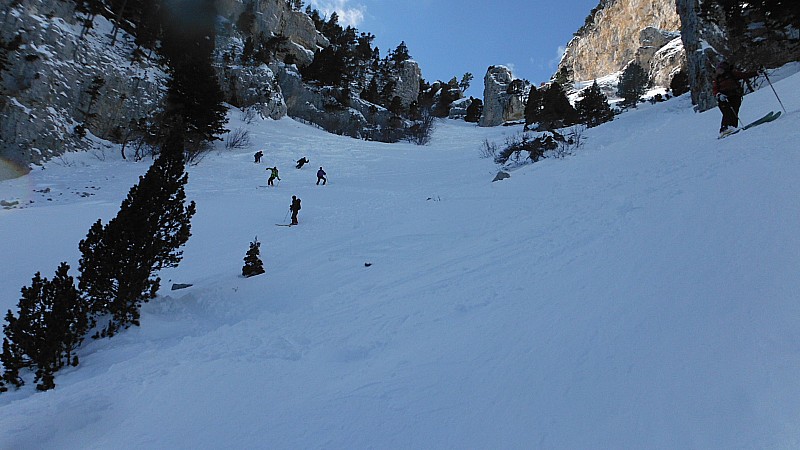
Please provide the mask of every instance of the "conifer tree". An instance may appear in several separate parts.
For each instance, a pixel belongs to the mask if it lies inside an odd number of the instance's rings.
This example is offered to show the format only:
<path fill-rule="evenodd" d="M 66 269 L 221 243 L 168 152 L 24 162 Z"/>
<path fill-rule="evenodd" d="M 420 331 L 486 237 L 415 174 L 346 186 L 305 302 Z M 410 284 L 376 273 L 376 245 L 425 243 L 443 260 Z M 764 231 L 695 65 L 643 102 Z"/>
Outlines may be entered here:
<path fill-rule="evenodd" d="M 37 389 L 46 390 L 54 388 L 54 373 L 66 365 L 77 365 L 77 357 L 72 353 L 81 343 L 88 328 L 87 307 L 74 285 L 73 278 L 68 275 L 69 266 L 63 262 L 57 270 L 53 280 L 49 281 L 37 272 L 32 280 L 31 287 L 22 287 L 22 297 L 19 302 L 17 318 L 8 310 L 4 327 L 3 353 L 0 357 L 5 368 L 2 380 L 7 383 L 19 387 L 24 383 L 20 375 L 20 369 L 29 368 L 37 370 L 34 382 L 38 382 Z"/>
<path fill-rule="evenodd" d="M 184 187 L 188 180 L 186 173 L 182 147 L 183 143 L 181 132 L 173 131 L 162 148 L 161 153 L 147 172 L 131 190 L 121 206 L 117 216 L 104 226 L 98 221 L 91 227 L 88 236 L 78 244 L 81 251 L 79 287 L 89 300 L 94 319 L 108 319 L 98 336 L 112 336 L 120 329 L 139 324 L 139 310 L 142 304 L 154 298 L 161 282 L 156 273 L 163 268 L 176 266 L 182 258 L 181 248 L 190 236 L 190 221 L 195 212 L 194 201 L 187 206 Z"/>
<path fill-rule="evenodd" d="M 634 62 L 629 65 L 624 71 L 618 84 L 618 94 L 623 100 L 623 106 L 631 106 L 635 108 L 640 98 L 646 91 L 649 84 L 649 78 L 647 73 L 638 63 Z"/>
<path fill-rule="evenodd" d="M 371 103 L 376 104 L 380 104 L 380 95 L 376 79 L 374 76 L 370 81 L 366 89 L 363 90 L 360 95 L 362 99 Z"/>
<path fill-rule="evenodd" d="M 253 242 L 250 243 L 250 247 L 246 254 L 244 261 L 245 263 L 242 269 L 242 275 L 245 277 L 250 277 L 266 273 L 260 258 L 260 242 L 255 238 Z"/>
<path fill-rule="evenodd" d="M 435 117 L 447 117 L 449 114 L 451 106 L 453 102 L 462 98 L 462 93 L 459 87 L 459 84 L 455 76 L 447 84 L 443 84 L 439 96 L 438 101 L 434 107 L 432 112 Z"/>
<path fill-rule="evenodd" d="M 393 62 L 395 66 L 399 66 L 403 62 L 407 60 L 411 59 L 408 48 L 403 40 L 389 56 L 389 60 Z"/>
<path fill-rule="evenodd" d="M 682 95 L 690 90 L 689 83 L 689 79 L 687 74 L 682 68 L 674 75 L 670 83 L 670 89 L 675 97 Z"/>
<path fill-rule="evenodd" d="M 399 96 L 395 96 L 390 103 L 388 110 L 394 114 L 399 115 L 403 115 L 405 109 L 403 105 L 402 100 Z"/>
<path fill-rule="evenodd" d="M 542 106 L 539 117 L 540 129 L 548 130 L 552 130 L 577 123 L 578 117 L 577 112 L 571 104 L 559 82 L 552 82 L 549 87 L 543 90 L 542 95 Z"/>
<path fill-rule="evenodd" d="M 579 121 L 591 128 L 606 122 L 613 120 L 614 115 L 609 105 L 606 97 L 595 80 L 591 86 L 582 92 L 582 98 L 577 101 L 576 107 L 579 117 Z"/>
<path fill-rule="evenodd" d="M 475 123 L 479 122 L 480 118 L 482 114 L 483 104 L 481 99 L 476 99 L 470 96 L 470 103 L 466 110 L 466 114 L 464 119 L 466 122 Z"/>
<path fill-rule="evenodd" d="M 539 123 L 541 120 L 541 114 L 543 105 L 542 100 L 542 92 L 534 86 L 531 86 L 524 111 L 525 123 L 525 128 L 535 123 Z"/>

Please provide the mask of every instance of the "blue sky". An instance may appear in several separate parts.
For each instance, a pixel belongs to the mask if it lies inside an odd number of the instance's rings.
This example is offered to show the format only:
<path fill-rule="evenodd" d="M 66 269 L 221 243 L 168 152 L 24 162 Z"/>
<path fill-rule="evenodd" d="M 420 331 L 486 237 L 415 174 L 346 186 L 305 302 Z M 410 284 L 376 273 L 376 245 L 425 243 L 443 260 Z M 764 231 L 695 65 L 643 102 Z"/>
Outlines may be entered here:
<path fill-rule="evenodd" d="M 455 76 L 460 79 L 465 72 L 471 72 L 475 78 L 467 95 L 483 97 L 483 78 L 489 65 L 506 65 L 511 67 L 515 76 L 536 83 L 547 81 L 554 72 L 564 48 L 599 0 L 545 0 L 531 1 L 509 0 L 482 1 L 472 0 L 420 0 L 400 1 L 378 0 L 314 0 L 306 2 L 324 13 L 336 10 L 340 17 L 340 23 L 355 26 L 360 31 L 376 34 L 374 45 L 380 47 L 382 57 L 404 40 L 408 46 L 411 55 L 420 65 L 425 79 L 430 82 L 440 79 L 446 81 Z"/>

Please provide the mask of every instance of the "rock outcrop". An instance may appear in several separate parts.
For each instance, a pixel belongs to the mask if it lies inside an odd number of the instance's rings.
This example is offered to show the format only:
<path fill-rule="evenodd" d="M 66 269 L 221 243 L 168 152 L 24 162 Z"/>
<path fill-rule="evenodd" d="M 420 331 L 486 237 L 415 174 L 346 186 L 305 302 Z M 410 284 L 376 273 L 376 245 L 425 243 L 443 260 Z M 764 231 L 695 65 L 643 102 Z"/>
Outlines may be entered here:
<path fill-rule="evenodd" d="M 107 32 L 112 28 L 103 18 L 97 18 L 95 29 L 84 30 L 75 17 L 74 4 L 66 2 L 42 2 L 35 0 L 2 0 L 2 9 L 6 11 L 0 24 L 0 39 L 4 45 L 6 62 L 0 88 L 0 160 L 25 172 L 29 166 L 71 150 L 87 148 L 89 144 L 83 137 L 85 131 L 107 138 L 119 137 L 131 122 L 152 114 L 161 101 L 166 76 L 156 63 L 143 54 L 137 63 L 129 59 L 135 48 L 129 40 L 120 37 L 112 48 Z M 97 48 L 108 48 L 100 53 Z"/>
<path fill-rule="evenodd" d="M 636 60 L 647 70 L 657 52 L 678 37 L 677 33 L 680 29 L 680 20 L 673 0 L 603 0 L 593 12 L 593 17 L 587 18 L 587 23 L 568 44 L 558 68 L 572 74 L 572 79 L 576 81 L 587 81 L 621 71 L 632 61 Z M 662 71 L 674 71 L 661 63 L 657 64 L 660 73 L 651 73 L 651 78 L 660 79 L 666 78 Z"/>
<path fill-rule="evenodd" d="M 508 121 L 520 120 L 524 118 L 525 105 L 530 88 L 530 84 L 526 80 L 516 79 L 509 68 L 505 66 L 490 66 L 484 78 L 484 102 L 483 113 L 480 120 L 479 125 L 484 127 L 500 125 Z"/>
<path fill-rule="evenodd" d="M 396 83 L 392 93 L 392 97 L 396 96 L 400 98 L 402 104 L 406 109 L 413 102 L 417 100 L 420 88 L 420 82 L 422 78 L 422 72 L 417 62 L 413 60 L 404 60 L 399 66 L 393 74 Z"/>
<path fill-rule="evenodd" d="M 154 117 L 162 108 L 169 76 L 156 52 L 136 47 L 134 38 L 122 30 L 113 31 L 113 24 L 101 15 L 95 16 L 90 27 L 85 28 L 85 15 L 76 11 L 74 2 L 54 0 L 0 0 L 3 13 L 0 18 L 0 179 L 23 174 L 33 165 L 72 150 L 88 149 L 92 144 L 87 134 L 115 142 L 126 141 L 139 124 Z M 365 131 L 379 129 L 404 126 L 385 108 L 358 99 L 358 86 L 366 85 L 365 80 L 354 80 L 350 89 L 313 86 L 303 81 L 297 69 L 312 62 L 316 51 L 331 44 L 306 13 L 293 10 L 286 0 L 260 0 L 254 3 L 235 0 L 216 0 L 217 21 L 215 58 L 213 62 L 225 100 L 233 106 L 255 110 L 265 117 L 278 119 L 287 115 L 315 124 L 331 132 L 362 138 Z M 398 96 L 406 109 L 418 98 L 422 76 L 419 64 L 408 59 L 397 65 L 383 82 L 393 84 L 392 98 Z M 246 38 L 238 27 L 244 12 L 253 16 L 248 30 L 251 37 L 274 42 L 270 63 L 243 64 L 241 58 Z"/>
<path fill-rule="evenodd" d="M 285 47 L 285 51 L 293 56 L 300 67 L 313 61 L 314 51 L 322 47 L 327 47 L 330 43 L 322 34 L 318 32 L 309 16 L 299 11 L 295 11 L 290 8 L 285 0 L 260 0 L 254 3 L 256 9 L 255 13 L 257 18 L 254 22 L 252 33 L 254 37 L 262 34 L 266 36 L 282 36 L 288 38 L 288 43 Z M 215 4 L 219 15 L 227 19 L 229 24 L 235 23 L 237 19 L 247 9 L 247 3 L 240 0 L 216 0 Z"/>

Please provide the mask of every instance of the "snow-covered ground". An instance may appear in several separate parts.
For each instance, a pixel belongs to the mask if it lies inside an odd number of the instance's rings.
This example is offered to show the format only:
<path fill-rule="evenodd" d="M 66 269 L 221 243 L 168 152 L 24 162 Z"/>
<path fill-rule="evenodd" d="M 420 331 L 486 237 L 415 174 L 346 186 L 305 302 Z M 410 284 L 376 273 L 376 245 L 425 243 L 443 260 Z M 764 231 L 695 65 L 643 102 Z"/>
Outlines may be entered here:
<path fill-rule="evenodd" d="M 564 160 L 550 159 L 512 171 L 510 179 L 492 183 L 497 167 L 479 154 L 484 138 L 498 143 L 521 127 L 479 128 L 463 122 L 441 121 L 430 146 L 372 143 L 331 135 L 288 119 L 251 124 L 252 149 L 214 152 L 190 171 L 187 192 L 198 208 L 181 266 L 164 271 L 161 295 L 143 308 L 142 324 L 111 339 L 85 342 L 78 366 L 57 373 L 55 390 L 37 394 L 32 385 L 0 395 L 0 449 L 397 448 L 800 448 L 800 260 L 800 74 L 775 83 L 788 112 L 779 120 L 718 141 L 719 111 L 695 114 L 686 96 L 628 112 L 611 123 L 584 132 L 585 146 Z M 113 150 L 66 156 L 24 177 L 0 183 L 0 199 L 20 205 L 0 211 L 0 310 L 15 309 L 21 287 L 38 271 L 50 279 L 60 261 L 68 261 L 77 276 L 78 244 L 94 221 L 114 217 L 125 194 L 150 163 L 123 161 Z M 746 96 L 741 116 L 745 123 L 779 107 L 770 88 Z M 267 274 L 247 279 L 239 276 L 250 240 L 258 237 Z M 283 227 L 292 194 L 302 198 L 299 227 Z M 278 165 L 282 180 L 275 188 L 263 187 L 269 166 Z M 328 186 L 315 186 L 315 170 L 322 165 L 330 176 Z M 265 150 L 264 162 L 254 165 L 252 155 L 258 149 Z M 171 283 L 192 283 L 188 290 L 169 291 Z M 293 166 L 302 155 L 312 160 L 303 170 Z M 230 128 L 244 126 L 233 113 Z"/>

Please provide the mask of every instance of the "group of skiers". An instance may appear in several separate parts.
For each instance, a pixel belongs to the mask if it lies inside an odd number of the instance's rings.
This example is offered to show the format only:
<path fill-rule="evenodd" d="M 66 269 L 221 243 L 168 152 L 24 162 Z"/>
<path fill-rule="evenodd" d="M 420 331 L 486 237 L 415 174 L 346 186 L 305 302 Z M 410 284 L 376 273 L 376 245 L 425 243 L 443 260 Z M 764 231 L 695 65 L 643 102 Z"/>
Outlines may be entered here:
<path fill-rule="evenodd" d="M 291 225 L 298 225 L 298 220 L 297 216 L 301 206 L 301 200 L 295 196 L 292 196 L 292 201 L 289 209 L 291 212 Z M 277 166 L 267 167 L 266 170 L 271 172 L 267 182 L 268 186 L 274 186 L 274 180 L 281 180 Z M 317 178 L 316 185 L 322 184 L 326 186 L 327 180 L 327 174 L 321 165 L 317 171 Z M 296 169 L 300 169 L 306 164 L 310 162 L 306 157 L 302 157 L 296 162 Z M 260 163 L 263 156 L 263 151 L 259 150 L 254 155 L 254 163 Z"/>

